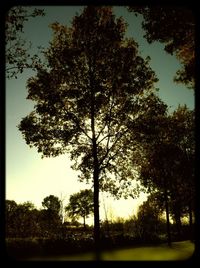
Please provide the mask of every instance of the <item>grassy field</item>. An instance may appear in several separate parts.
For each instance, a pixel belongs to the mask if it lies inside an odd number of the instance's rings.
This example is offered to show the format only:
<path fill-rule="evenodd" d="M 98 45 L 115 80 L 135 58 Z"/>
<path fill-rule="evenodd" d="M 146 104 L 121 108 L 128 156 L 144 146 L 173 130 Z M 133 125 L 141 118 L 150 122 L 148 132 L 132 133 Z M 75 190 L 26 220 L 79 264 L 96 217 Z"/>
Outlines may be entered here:
<path fill-rule="evenodd" d="M 152 261 L 159 260 L 157 261 L 180 260 L 185 260 L 192 256 L 194 249 L 194 244 L 189 241 L 184 241 L 180 242 L 176 242 L 172 243 L 172 247 L 170 248 L 165 244 L 157 246 L 134 247 L 126 249 L 120 249 L 109 251 L 103 251 L 102 254 L 101 259 L 107 261 Z M 65 256 L 55 256 L 40 259 L 36 258 L 32 258 L 31 260 L 42 260 L 47 261 L 45 260 L 60 261 L 90 261 L 94 260 L 94 253 L 85 253 L 83 254 L 78 254 L 69 256 L 65 255 Z"/>

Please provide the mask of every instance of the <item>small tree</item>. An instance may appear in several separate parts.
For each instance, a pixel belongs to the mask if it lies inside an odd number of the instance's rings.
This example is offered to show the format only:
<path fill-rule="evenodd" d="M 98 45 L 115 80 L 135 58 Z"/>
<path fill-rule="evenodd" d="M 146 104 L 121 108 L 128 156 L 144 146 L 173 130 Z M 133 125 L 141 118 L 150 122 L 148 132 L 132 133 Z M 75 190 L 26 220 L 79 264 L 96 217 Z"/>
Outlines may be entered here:
<path fill-rule="evenodd" d="M 86 218 L 91 214 L 94 212 L 93 198 L 93 194 L 92 190 L 91 190 L 85 189 L 87 190 L 82 190 L 78 193 L 76 193 L 70 196 L 69 203 L 68 205 L 65 209 L 68 214 L 72 219 L 76 218 L 83 217 L 83 219 L 84 229 L 86 226 Z"/>
<path fill-rule="evenodd" d="M 42 200 L 42 205 L 44 208 L 45 209 L 41 211 L 41 220 L 43 224 L 43 229 L 48 233 L 51 235 L 58 235 L 59 229 L 61 225 L 62 221 L 60 216 L 60 212 L 61 204 L 59 198 L 53 195 L 48 195 L 50 196 L 45 197 L 43 201 Z"/>
<path fill-rule="evenodd" d="M 153 196 L 150 196 L 147 201 L 143 202 L 143 204 L 139 206 L 139 209 L 137 215 L 136 225 L 138 230 L 137 231 L 141 238 L 145 241 L 153 241 L 158 238 L 159 231 L 160 217 L 161 210 L 160 209 L 157 205 L 155 200 L 153 200 Z"/>
<path fill-rule="evenodd" d="M 45 197 L 43 201 L 42 200 L 42 205 L 45 209 L 55 212 L 57 214 L 59 214 L 61 203 L 60 205 L 60 201 L 59 198 L 53 195 L 48 195 L 50 196 Z"/>

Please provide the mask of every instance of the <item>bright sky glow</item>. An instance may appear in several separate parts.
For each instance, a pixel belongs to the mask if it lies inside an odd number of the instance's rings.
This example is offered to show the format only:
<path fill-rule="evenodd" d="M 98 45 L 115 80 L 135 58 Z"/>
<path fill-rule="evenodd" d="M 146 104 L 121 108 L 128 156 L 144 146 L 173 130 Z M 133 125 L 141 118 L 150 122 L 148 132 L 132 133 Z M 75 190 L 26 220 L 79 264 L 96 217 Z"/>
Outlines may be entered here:
<path fill-rule="evenodd" d="M 78 172 L 74 171 L 70 168 L 71 164 L 68 155 L 60 156 L 56 158 L 52 158 L 42 159 L 35 148 L 29 148 L 26 144 L 17 128 L 22 118 L 29 114 L 33 110 L 34 103 L 26 99 L 27 93 L 26 86 L 26 82 L 28 78 L 34 75 L 33 71 L 26 71 L 17 79 L 11 79 L 6 81 L 6 199 L 14 200 L 18 203 L 31 201 L 40 209 L 43 198 L 51 194 L 61 197 L 65 197 L 65 204 L 67 204 L 70 195 L 83 189 L 90 188 L 90 185 L 78 182 Z M 139 44 L 139 49 L 144 57 L 151 56 L 151 66 L 155 71 L 159 79 L 156 87 L 160 88 L 159 95 L 173 110 L 177 108 L 178 104 L 187 104 L 189 108 L 194 109 L 194 96 L 193 92 L 182 85 L 173 84 L 173 77 L 180 65 L 176 58 L 166 53 L 163 49 L 163 45 L 157 43 L 149 45 L 143 37 L 143 32 L 141 28 L 141 17 L 136 18 L 133 13 L 129 13 L 124 7 L 115 7 L 114 9 L 117 16 L 123 16 L 129 25 L 127 35 L 133 37 Z M 31 41 L 33 45 L 33 49 L 39 45 L 46 46 L 51 39 L 51 31 L 47 25 L 56 21 L 69 25 L 74 15 L 82 9 L 81 7 L 64 6 L 64 7 L 54 6 L 50 7 L 39 7 L 45 9 L 46 15 L 45 17 L 30 19 L 25 25 L 25 35 L 27 39 Z M 123 217 L 127 218 L 136 213 L 138 204 L 145 200 L 145 196 L 143 193 L 139 200 L 130 199 L 117 201 L 107 197 L 101 198 L 101 207 L 100 214 L 102 220 L 104 217 L 104 203 L 108 213 L 108 217 Z"/>

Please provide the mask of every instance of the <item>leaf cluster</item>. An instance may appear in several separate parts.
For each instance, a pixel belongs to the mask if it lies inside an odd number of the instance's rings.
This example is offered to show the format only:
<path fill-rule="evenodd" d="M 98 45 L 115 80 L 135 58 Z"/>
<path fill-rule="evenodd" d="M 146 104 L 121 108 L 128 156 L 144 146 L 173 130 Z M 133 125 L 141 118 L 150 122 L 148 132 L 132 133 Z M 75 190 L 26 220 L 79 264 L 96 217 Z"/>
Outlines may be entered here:
<path fill-rule="evenodd" d="M 144 36 L 150 44 L 154 41 L 158 41 L 164 43 L 166 52 L 176 55 L 182 65 L 181 69 L 177 71 L 176 76 L 174 79 L 177 82 L 181 82 L 186 84 L 190 88 L 194 88 L 195 64 L 195 17 L 192 9 L 185 7 L 156 6 L 149 7 L 147 6 L 141 6 L 135 7 L 131 6 L 127 9 L 137 14 L 141 14 L 143 18 L 142 26 L 145 31 L 145 35 Z"/>

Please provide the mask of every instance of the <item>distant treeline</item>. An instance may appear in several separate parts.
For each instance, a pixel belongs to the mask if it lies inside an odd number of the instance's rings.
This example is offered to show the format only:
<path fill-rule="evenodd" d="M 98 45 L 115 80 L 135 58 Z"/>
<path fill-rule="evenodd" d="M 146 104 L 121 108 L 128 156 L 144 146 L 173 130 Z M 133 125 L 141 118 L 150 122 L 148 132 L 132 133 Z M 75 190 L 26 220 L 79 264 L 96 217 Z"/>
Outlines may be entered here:
<path fill-rule="evenodd" d="M 63 210 L 61 202 L 58 197 L 52 195 L 45 198 L 42 203 L 43 207 L 42 209 L 36 209 L 33 203 L 29 202 L 18 204 L 12 200 L 6 200 L 6 238 L 37 238 L 73 240 L 89 239 L 93 241 L 93 227 L 87 225 L 84 218 L 83 224 L 76 220 L 82 215 L 74 210 L 74 215 L 70 209 L 71 202 Z M 165 241 L 167 238 L 166 221 L 164 211 L 164 206 L 162 209 L 154 193 L 148 197 L 148 199 L 139 207 L 137 216 L 133 216 L 128 219 L 119 218 L 101 221 L 101 239 L 107 239 L 116 240 L 118 236 L 124 237 L 127 240 L 133 237 L 137 242 Z M 173 220 L 173 224 L 171 220 L 171 234 L 173 240 L 193 239 L 193 225 L 189 220 L 186 213 L 182 213 L 180 219 L 176 221 L 176 214 L 171 213 L 170 215 Z M 77 194 L 72 195 L 77 197 Z"/>

